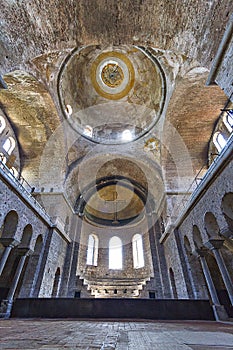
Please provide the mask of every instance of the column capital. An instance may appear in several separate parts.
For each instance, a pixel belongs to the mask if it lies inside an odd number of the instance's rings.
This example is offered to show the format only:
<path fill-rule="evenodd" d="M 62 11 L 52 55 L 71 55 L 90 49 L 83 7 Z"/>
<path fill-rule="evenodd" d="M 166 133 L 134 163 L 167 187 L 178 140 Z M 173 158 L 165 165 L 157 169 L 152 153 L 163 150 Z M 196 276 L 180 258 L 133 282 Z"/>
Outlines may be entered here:
<path fill-rule="evenodd" d="M 13 238 L 2 237 L 0 238 L 0 242 L 4 247 L 8 247 L 9 246 L 13 248 L 19 245 L 20 243 L 20 242 Z"/>
<path fill-rule="evenodd" d="M 27 248 L 22 248 L 18 247 L 17 250 L 18 254 L 21 256 L 28 256 L 33 254 L 33 251 L 31 249 Z"/>
<path fill-rule="evenodd" d="M 233 238 L 233 231 L 231 230 L 230 229 L 228 226 L 223 227 L 220 231 L 220 235 L 226 238 Z"/>
<path fill-rule="evenodd" d="M 204 247 L 200 248 L 197 248 L 192 252 L 195 256 L 199 258 L 200 257 L 205 257 L 208 253 L 208 249 Z"/>
<path fill-rule="evenodd" d="M 210 250 L 219 249 L 223 246 L 224 240 L 225 239 L 217 238 L 212 238 L 214 239 L 210 239 L 206 242 L 204 244 L 205 247 Z"/>

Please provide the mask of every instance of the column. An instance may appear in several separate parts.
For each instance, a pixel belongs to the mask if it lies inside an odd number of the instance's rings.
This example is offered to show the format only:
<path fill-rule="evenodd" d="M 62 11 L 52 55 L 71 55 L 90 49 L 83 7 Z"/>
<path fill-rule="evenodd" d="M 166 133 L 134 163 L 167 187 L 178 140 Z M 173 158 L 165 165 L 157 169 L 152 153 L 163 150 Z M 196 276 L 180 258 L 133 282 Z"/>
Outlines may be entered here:
<path fill-rule="evenodd" d="M 27 254 L 21 257 L 15 273 L 11 287 L 7 296 L 7 298 L 9 301 L 13 300 L 16 289 L 22 272 L 26 258 L 27 258 Z"/>
<path fill-rule="evenodd" d="M 27 257 L 31 252 L 29 249 L 24 249 L 24 253 L 22 248 L 21 253 L 21 254 L 25 254 L 21 256 L 21 257 L 16 270 L 11 287 L 8 293 L 7 298 L 8 302 L 7 309 L 5 316 L 5 318 L 8 318 L 10 315 L 12 307 L 14 297 L 18 284 L 20 278 L 24 267 L 25 261 Z"/>
<path fill-rule="evenodd" d="M 220 305 L 220 301 L 219 301 L 215 287 L 211 276 L 210 271 L 205 258 L 206 251 L 205 249 L 201 249 L 196 251 L 200 260 L 200 261 L 205 278 L 208 288 L 213 304 L 218 305 Z"/>
<path fill-rule="evenodd" d="M 218 266 L 225 285 L 228 292 L 229 298 L 231 302 L 232 306 L 233 304 L 233 285 L 228 271 L 226 266 L 222 255 L 220 249 L 223 245 L 224 241 L 223 239 L 210 239 L 209 241 L 205 243 L 205 246 L 212 251 L 216 260 Z"/>
<path fill-rule="evenodd" d="M 0 241 L 5 247 L 5 249 L 2 255 L 0 262 L 0 277 L 6 264 L 8 258 L 12 249 L 20 243 L 16 240 L 8 239 L 1 238 Z M 8 242 L 11 241 L 13 242 Z"/>
<path fill-rule="evenodd" d="M 207 249 L 203 248 L 201 249 L 197 249 L 195 252 L 197 255 L 200 261 L 207 285 L 211 298 L 213 305 L 212 307 L 216 320 L 227 320 L 228 316 L 223 305 L 220 305 L 220 302 L 213 282 L 208 265 L 205 258 L 205 254 L 207 253 Z"/>

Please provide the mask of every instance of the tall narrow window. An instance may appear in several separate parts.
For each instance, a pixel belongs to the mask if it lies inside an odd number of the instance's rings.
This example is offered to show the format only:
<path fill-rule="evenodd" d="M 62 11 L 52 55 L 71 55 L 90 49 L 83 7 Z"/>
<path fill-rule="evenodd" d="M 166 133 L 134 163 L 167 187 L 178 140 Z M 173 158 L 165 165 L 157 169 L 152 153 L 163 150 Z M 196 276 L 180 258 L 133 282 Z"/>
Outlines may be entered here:
<path fill-rule="evenodd" d="M 224 137 L 220 132 L 217 132 L 214 136 L 214 143 L 218 151 L 221 152 L 221 151 L 225 146 L 227 142 L 227 141 Z"/>
<path fill-rule="evenodd" d="M 169 270 L 169 274 L 171 286 L 173 297 L 175 299 L 177 299 L 178 298 L 176 286 L 175 280 L 174 273 L 171 267 Z"/>
<path fill-rule="evenodd" d="M 143 247 L 142 236 L 139 234 L 135 234 L 133 237 L 132 241 L 133 255 L 133 261 L 134 267 L 135 269 L 139 268 L 144 267 L 144 256 Z"/>
<path fill-rule="evenodd" d="M 96 235 L 92 234 L 90 235 L 89 236 L 88 243 L 87 254 L 87 258 L 86 262 L 88 266 L 89 265 L 97 266 L 98 254 L 98 238 Z"/>
<path fill-rule="evenodd" d="M 8 153 L 9 156 L 11 154 L 15 147 L 15 143 L 16 145 L 14 138 L 10 137 L 8 137 L 5 141 L 3 145 L 3 149 Z"/>
<path fill-rule="evenodd" d="M 111 238 L 109 242 L 109 269 L 122 269 L 122 242 L 120 238 L 116 236 L 115 236 Z"/>
<path fill-rule="evenodd" d="M 0 118 L 0 135 L 2 133 L 6 126 L 6 124 L 5 120 L 1 115 Z"/>
<path fill-rule="evenodd" d="M 229 110 L 226 115 L 224 115 L 223 121 L 227 128 L 230 133 L 233 131 L 233 110 Z"/>

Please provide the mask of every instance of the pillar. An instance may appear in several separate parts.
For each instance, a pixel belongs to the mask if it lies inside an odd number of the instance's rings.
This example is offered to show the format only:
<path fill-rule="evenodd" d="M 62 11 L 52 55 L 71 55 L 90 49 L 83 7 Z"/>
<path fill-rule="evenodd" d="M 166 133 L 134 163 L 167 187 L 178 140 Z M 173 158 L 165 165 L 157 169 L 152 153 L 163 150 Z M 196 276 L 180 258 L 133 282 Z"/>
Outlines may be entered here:
<path fill-rule="evenodd" d="M 7 243 L 6 240 L 3 238 L 1 238 L 0 241 L 5 247 L 5 249 L 0 260 L 0 277 L 6 264 L 8 258 L 12 249 L 19 244 L 19 242 L 15 240 L 11 240 L 7 239 Z M 12 242 L 9 242 L 10 241 Z"/>
<path fill-rule="evenodd" d="M 11 287 L 8 294 L 7 298 L 9 301 L 13 300 L 16 289 L 22 272 L 27 255 L 23 255 L 25 256 L 21 256 L 20 260 L 15 273 Z"/>
<path fill-rule="evenodd" d="M 218 266 L 225 285 L 228 292 L 229 298 L 232 305 L 233 305 L 233 285 L 228 271 L 226 266 L 222 255 L 220 249 L 223 245 L 224 241 L 223 239 L 210 239 L 209 241 L 205 243 L 205 246 L 212 251 L 215 258 Z"/>
<path fill-rule="evenodd" d="M 18 264 L 13 280 L 9 291 L 7 297 L 8 304 L 7 306 L 7 310 L 5 316 L 5 318 L 8 318 L 10 315 L 12 307 L 14 296 L 24 267 L 25 261 L 27 257 L 31 252 L 29 249 L 24 249 L 24 253 L 22 249 L 21 253 L 22 255 Z"/>
<path fill-rule="evenodd" d="M 197 249 L 195 252 L 197 255 L 200 261 L 206 282 L 211 298 L 211 300 L 213 304 L 213 309 L 216 320 L 227 320 L 228 316 L 223 305 L 220 305 L 220 302 L 213 282 L 209 268 L 205 258 L 205 254 L 207 253 L 207 249 L 201 248 L 203 249 Z"/>
<path fill-rule="evenodd" d="M 206 251 L 204 250 L 198 250 L 197 253 L 198 253 L 198 257 L 200 261 L 207 285 L 213 304 L 218 305 L 220 305 L 220 301 L 219 301 L 215 287 L 211 276 L 210 271 L 205 258 Z"/>

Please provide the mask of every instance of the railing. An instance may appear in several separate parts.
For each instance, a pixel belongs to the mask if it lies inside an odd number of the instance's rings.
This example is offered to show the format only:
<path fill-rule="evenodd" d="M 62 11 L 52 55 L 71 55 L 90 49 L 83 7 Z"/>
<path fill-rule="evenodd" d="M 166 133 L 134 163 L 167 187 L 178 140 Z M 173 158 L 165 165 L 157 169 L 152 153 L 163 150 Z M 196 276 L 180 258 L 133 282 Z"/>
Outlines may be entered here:
<path fill-rule="evenodd" d="M 219 154 L 210 165 L 205 174 L 200 181 L 196 186 L 191 195 L 188 199 L 185 200 L 184 209 L 182 213 L 179 216 L 176 222 L 175 226 L 177 226 L 180 220 L 189 207 L 193 202 L 197 196 L 201 193 L 203 189 L 206 185 L 212 178 L 215 173 L 221 166 L 224 160 L 225 163 L 231 154 L 232 156 L 233 146 L 233 133 L 232 133 L 227 142 L 225 146 Z M 191 188 L 196 180 L 198 176 L 199 172 L 194 179 L 190 187 Z"/>
<path fill-rule="evenodd" d="M 160 239 L 160 244 L 167 238 L 171 231 L 173 231 L 175 227 L 178 227 L 186 216 L 195 200 L 196 200 L 208 183 L 212 179 L 214 175 L 222 165 L 223 163 L 227 164 L 227 158 L 232 157 L 233 151 L 233 132 L 228 139 L 226 145 L 213 161 L 202 178 L 199 177 L 201 173 L 207 165 L 205 165 L 202 167 L 193 180 L 186 192 L 187 194 L 184 195 L 185 198 L 182 198 L 179 204 L 180 208 L 179 213 L 177 217 L 173 217 L 167 224 L 164 232 Z M 193 188 L 193 192 L 189 190 Z M 191 192 L 193 193 L 190 196 L 189 193 Z"/>
<path fill-rule="evenodd" d="M 37 210 L 46 220 L 50 225 L 54 225 L 50 217 L 46 212 L 46 211 L 42 206 L 35 198 L 32 194 L 34 188 L 30 186 L 28 182 L 21 176 L 16 177 L 8 167 L 0 160 L 0 174 L 4 177 L 11 181 L 10 182 L 19 192 L 25 196 L 32 206 L 34 206 Z"/>

